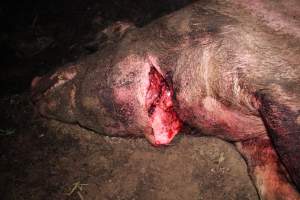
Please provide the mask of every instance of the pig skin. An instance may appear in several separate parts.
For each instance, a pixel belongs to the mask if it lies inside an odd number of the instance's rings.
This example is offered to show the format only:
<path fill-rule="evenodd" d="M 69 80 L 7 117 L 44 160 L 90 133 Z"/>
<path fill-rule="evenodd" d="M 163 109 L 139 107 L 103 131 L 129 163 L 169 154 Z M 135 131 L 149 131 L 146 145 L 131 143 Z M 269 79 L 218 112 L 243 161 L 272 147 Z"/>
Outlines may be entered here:
<path fill-rule="evenodd" d="M 164 128 L 174 131 L 169 140 L 164 140 L 163 144 L 167 144 L 178 132 L 182 123 L 197 130 L 203 135 L 215 136 L 235 144 L 238 150 L 247 162 L 250 174 L 256 186 L 261 199 L 300 199 L 297 189 L 300 190 L 300 37 L 300 2 L 295 0 L 288 1 L 271 1 L 257 0 L 249 2 L 240 0 L 230 0 L 226 1 L 200 1 L 155 21 L 142 28 L 131 28 L 125 33 L 120 34 L 111 41 L 102 45 L 99 51 L 76 62 L 60 68 L 55 72 L 32 80 L 32 96 L 38 110 L 43 116 L 70 123 L 77 123 L 83 127 L 112 136 L 145 136 L 154 145 L 160 144 L 153 125 L 162 114 L 153 115 L 160 112 L 159 107 L 167 118 L 173 116 Z M 151 87 L 151 69 L 156 71 L 159 85 Z M 164 96 L 171 92 L 171 98 Z"/>

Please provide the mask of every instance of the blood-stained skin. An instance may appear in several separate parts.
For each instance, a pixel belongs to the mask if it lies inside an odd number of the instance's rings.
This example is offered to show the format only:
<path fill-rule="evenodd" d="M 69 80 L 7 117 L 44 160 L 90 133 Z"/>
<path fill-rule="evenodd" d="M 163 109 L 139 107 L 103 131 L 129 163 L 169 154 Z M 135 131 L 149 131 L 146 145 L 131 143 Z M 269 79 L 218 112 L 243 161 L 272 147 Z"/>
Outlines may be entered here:
<path fill-rule="evenodd" d="M 295 200 L 299 200 L 299 195 L 297 191 L 289 182 L 289 177 L 284 167 L 281 163 L 273 146 L 270 140 L 267 136 L 261 136 L 256 138 L 241 142 L 236 143 L 237 148 L 246 160 L 250 174 L 253 180 L 257 186 L 260 195 L 262 199 Z"/>
<path fill-rule="evenodd" d="M 261 101 L 261 106 L 260 104 L 259 110 L 267 128 L 269 137 L 271 138 L 279 156 L 288 172 L 291 176 L 292 181 L 296 184 L 297 187 L 300 187 L 300 155 L 299 151 L 300 147 L 300 133 L 299 135 L 300 126 L 297 122 L 297 118 L 299 115 L 299 110 L 297 114 L 297 112 L 293 111 L 286 106 L 279 103 L 271 99 L 267 94 L 261 93 L 256 93 L 257 98 Z"/>

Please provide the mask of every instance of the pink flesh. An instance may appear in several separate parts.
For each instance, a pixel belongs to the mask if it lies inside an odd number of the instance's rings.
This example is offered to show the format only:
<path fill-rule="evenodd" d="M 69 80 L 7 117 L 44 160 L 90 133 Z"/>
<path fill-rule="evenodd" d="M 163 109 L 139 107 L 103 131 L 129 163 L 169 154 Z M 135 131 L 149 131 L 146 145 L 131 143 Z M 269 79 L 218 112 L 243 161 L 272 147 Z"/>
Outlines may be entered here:
<path fill-rule="evenodd" d="M 173 88 L 167 84 L 166 80 L 163 77 L 154 67 L 151 67 L 149 74 L 149 84 L 148 91 L 146 97 L 146 107 L 148 111 L 150 124 L 153 130 L 154 142 L 156 145 L 163 144 L 168 144 L 180 130 L 182 125 L 180 120 L 177 114 L 174 110 L 173 101 Z"/>

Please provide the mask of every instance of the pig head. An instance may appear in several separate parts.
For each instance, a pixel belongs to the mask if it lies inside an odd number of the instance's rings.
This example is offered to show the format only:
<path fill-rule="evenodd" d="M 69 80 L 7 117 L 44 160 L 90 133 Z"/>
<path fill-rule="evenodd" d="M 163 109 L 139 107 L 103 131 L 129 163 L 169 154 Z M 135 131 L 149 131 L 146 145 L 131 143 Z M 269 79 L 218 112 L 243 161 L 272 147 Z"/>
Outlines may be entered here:
<path fill-rule="evenodd" d="M 250 3 L 242 1 L 227 1 L 197 2 L 183 9 L 161 18 L 142 28 L 131 28 L 110 42 L 104 43 L 98 52 L 60 68 L 56 71 L 42 77 L 35 78 L 32 82 L 32 96 L 37 108 L 43 116 L 70 123 L 77 123 L 83 127 L 111 136 L 144 136 L 154 145 L 169 144 L 184 124 L 197 130 L 204 135 L 215 136 L 234 143 L 247 162 L 250 174 L 262 199 L 300 199 L 299 194 L 293 184 L 300 190 L 300 39 L 299 2 L 295 1 L 283 2 L 279 1 L 273 2 L 256 0 Z"/>
<path fill-rule="evenodd" d="M 86 63 L 67 66 L 58 70 L 53 74 L 48 76 L 35 78 L 32 84 L 34 89 L 32 94 L 41 114 L 47 117 L 52 118 L 71 123 L 76 123 L 100 133 L 104 133 L 113 136 L 128 136 L 126 135 L 140 136 L 147 132 L 147 136 L 153 144 L 168 144 L 179 131 L 181 127 L 181 121 L 174 109 L 173 87 L 171 81 L 161 75 L 161 73 L 148 61 L 143 59 L 137 55 L 129 55 L 113 64 L 111 59 L 106 66 L 101 58 L 101 67 L 96 59 L 92 61 L 87 58 L 90 67 L 86 68 Z"/>

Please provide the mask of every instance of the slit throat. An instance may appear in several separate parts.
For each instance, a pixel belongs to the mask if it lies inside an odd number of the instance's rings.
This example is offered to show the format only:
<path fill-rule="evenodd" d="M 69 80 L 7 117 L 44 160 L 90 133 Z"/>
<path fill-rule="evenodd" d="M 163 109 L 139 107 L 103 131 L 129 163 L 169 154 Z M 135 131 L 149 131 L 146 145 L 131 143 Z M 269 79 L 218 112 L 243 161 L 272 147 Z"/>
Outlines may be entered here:
<path fill-rule="evenodd" d="M 149 73 L 149 86 L 147 90 L 146 99 L 146 109 L 148 113 L 149 121 L 150 125 L 152 128 L 152 132 L 154 137 L 154 141 L 156 145 L 165 144 L 169 144 L 172 140 L 179 132 L 182 126 L 182 123 L 180 119 L 174 109 L 174 93 L 173 86 L 169 73 L 168 76 L 168 80 L 162 76 L 154 66 L 151 66 Z"/>

